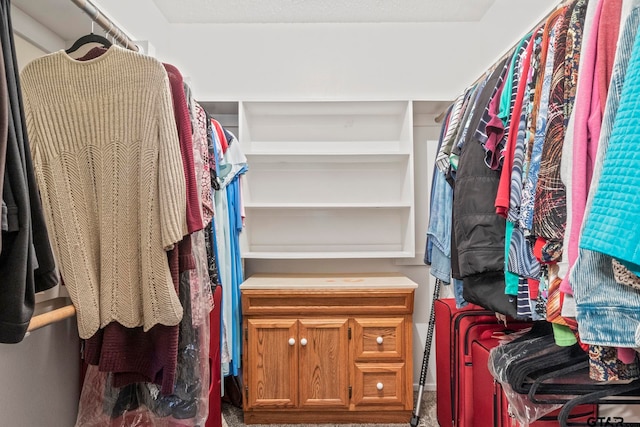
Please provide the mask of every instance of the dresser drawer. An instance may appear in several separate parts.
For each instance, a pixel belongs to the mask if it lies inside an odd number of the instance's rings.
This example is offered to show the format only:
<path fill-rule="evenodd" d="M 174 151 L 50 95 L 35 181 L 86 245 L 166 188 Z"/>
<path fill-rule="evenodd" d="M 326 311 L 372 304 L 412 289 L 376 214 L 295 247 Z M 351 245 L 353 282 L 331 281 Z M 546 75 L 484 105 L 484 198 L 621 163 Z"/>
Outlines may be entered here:
<path fill-rule="evenodd" d="M 401 406 L 405 404 L 405 363 L 356 363 L 355 370 L 353 402 L 356 406 L 379 405 L 397 405 Z"/>
<path fill-rule="evenodd" d="M 383 360 L 387 361 L 396 360 L 400 361 L 404 359 L 404 339 L 406 327 L 405 317 L 373 318 L 362 318 L 360 317 L 353 320 L 354 338 L 354 361 Z"/>

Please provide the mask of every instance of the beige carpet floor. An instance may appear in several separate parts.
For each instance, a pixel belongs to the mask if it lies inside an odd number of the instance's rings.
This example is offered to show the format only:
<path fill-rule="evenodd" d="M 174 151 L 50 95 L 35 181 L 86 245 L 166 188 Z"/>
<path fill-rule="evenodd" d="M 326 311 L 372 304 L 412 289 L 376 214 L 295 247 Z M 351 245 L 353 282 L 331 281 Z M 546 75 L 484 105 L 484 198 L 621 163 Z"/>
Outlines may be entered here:
<path fill-rule="evenodd" d="M 438 427 L 436 415 L 436 397 L 435 392 L 424 391 L 423 395 L 423 399 L 420 410 L 418 427 Z M 404 424 L 285 424 L 269 425 L 255 424 L 254 427 L 312 427 L 310 426 L 324 427 L 408 427 L 409 423 Z M 247 425 L 244 424 L 242 410 L 231 405 L 223 404 L 222 410 L 223 416 L 223 427 L 243 427 Z"/>

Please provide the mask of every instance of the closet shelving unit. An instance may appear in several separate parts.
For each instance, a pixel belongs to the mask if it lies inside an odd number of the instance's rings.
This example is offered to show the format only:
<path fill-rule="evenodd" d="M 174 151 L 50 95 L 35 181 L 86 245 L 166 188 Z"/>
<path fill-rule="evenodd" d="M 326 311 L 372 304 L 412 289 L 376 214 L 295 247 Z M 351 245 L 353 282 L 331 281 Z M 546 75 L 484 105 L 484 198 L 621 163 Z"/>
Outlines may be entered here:
<path fill-rule="evenodd" d="M 413 115 L 411 101 L 326 101 L 252 102 L 246 101 L 239 104 L 239 138 L 250 167 L 243 183 L 243 194 L 246 213 L 246 227 L 242 234 L 242 253 L 245 258 L 413 258 L 415 251 L 413 152 Z"/>

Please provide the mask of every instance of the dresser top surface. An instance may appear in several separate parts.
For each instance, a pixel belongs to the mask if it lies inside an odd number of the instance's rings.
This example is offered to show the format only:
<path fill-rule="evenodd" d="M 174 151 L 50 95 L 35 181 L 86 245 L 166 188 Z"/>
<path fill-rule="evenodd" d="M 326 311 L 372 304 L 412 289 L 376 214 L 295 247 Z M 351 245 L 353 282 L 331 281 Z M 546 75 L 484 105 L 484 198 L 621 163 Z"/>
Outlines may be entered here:
<path fill-rule="evenodd" d="M 259 274 L 249 277 L 239 288 L 243 290 L 254 289 L 328 289 L 332 288 L 345 289 L 365 289 L 369 288 L 386 289 L 415 289 L 419 285 L 407 277 L 400 274 L 378 274 L 361 274 L 327 275 L 313 274 L 301 275 L 279 274 Z"/>

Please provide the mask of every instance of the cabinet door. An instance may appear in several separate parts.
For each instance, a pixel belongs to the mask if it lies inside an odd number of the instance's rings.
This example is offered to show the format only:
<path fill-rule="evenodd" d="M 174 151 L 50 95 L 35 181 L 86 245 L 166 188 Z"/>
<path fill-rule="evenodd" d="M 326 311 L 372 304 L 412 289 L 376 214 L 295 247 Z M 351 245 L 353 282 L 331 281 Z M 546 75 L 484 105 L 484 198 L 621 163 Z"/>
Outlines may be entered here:
<path fill-rule="evenodd" d="M 246 368 L 248 375 L 244 380 L 248 388 L 247 393 L 247 408 L 265 407 L 274 408 L 291 408 L 297 406 L 297 398 L 298 370 L 297 366 L 298 354 L 297 323 L 296 319 L 247 319 L 247 347 L 249 364 Z"/>
<path fill-rule="evenodd" d="M 348 389 L 349 383 L 348 318 L 336 318 L 334 319 L 304 319 L 299 321 L 300 355 L 299 367 L 300 407 L 331 408 L 347 408 L 349 403 Z"/>

